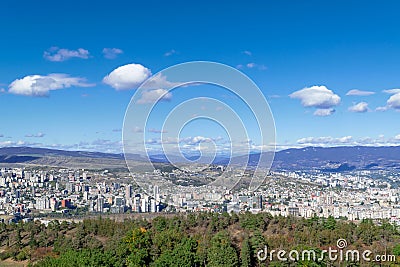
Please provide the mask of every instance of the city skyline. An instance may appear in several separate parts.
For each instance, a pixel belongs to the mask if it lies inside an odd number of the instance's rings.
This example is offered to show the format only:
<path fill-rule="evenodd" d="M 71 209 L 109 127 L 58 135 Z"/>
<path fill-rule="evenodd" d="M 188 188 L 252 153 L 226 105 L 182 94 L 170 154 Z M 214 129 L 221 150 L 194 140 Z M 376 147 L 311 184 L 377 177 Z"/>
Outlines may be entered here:
<path fill-rule="evenodd" d="M 87 150 L 118 153 L 122 152 L 121 133 L 125 111 L 138 86 L 147 78 L 170 66 L 184 62 L 200 60 L 222 63 L 240 70 L 256 83 L 268 101 L 276 123 L 276 145 L 278 150 L 291 147 L 354 145 L 400 145 L 400 131 L 396 125 L 400 103 L 400 87 L 397 73 L 398 69 L 400 38 L 398 34 L 399 23 L 396 19 L 397 2 L 389 1 L 379 4 L 369 1 L 361 3 L 341 1 L 330 3 L 285 1 L 278 3 L 259 2 L 249 5 L 222 1 L 218 3 L 206 2 L 191 7 L 182 2 L 168 3 L 159 2 L 157 10 L 152 9 L 152 3 L 129 3 L 118 1 L 107 7 L 72 1 L 62 7 L 62 12 L 46 0 L 41 6 L 25 1 L 14 3 L 8 2 L 3 4 L 4 16 L 0 17 L 2 38 L 0 45 L 0 97 L 3 110 L 2 123 L 0 127 L 0 146 L 23 146 L 46 147 L 71 150 Z M 204 140 L 219 140 L 227 137 L 216 127 L 208 126 L 207 131 L 192 129 L 183 132 L 182 141 L 187 146 L 196 146 Z M 166 95 L 161 105 L 172 107 L 192 94 L 179 92 Z M 196 94 L 223 100 L 227 98 L 219 91 L 196 85 Z M 163 93 L 162 84 L 169 81 L 160 78 L 160 86 L 143 97 L 142 104 L 147 104 Z M 164 130 L 156 124 L 142 130 L 155 140 Z"/>

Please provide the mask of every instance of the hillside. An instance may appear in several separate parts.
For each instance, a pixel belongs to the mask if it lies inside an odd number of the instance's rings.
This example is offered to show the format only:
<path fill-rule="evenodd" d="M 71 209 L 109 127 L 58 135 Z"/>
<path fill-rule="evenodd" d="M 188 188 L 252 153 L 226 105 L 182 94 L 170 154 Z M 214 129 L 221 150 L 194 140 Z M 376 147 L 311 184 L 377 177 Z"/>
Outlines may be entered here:
<path fill-rule="evenodd" d="M 273 169 L 297 170 L 314 169 L 318 169 L 324 171 L 346 171 L 356 169 L 400 169 L 400 146 L 382 147 L 373 147 L 356 146 L 352 147 L 310 147 L 278 151 L 275 155 L 273 165 Z M 67 151 L 42 148 L 20 147 L 6 147 L 0 149 L 0 164 L 17 164 L 56 166 L 86 168 L 106 168 L 113 167 L 124 168 L 126 165 L 123 154 L 116 154 L 96 152 L 78 151 Z M 151 156 L 150 159 L 155 163 L 169 163 L 165 155 L 160 154 Z M 137 154 L 131 154 L 128 159 L 139 165 L 147 159 Z M 247 156 L 238 156 L 231 159 L 232 164 L 242 165 L 246 164 Z M 255 166 L 260 158 L 260 154 L 254 153 L 249 156 L 248 162 L 250 166 Z M 213 163 L 225 165 L 229 162 L 229 158 L 216 158 Z M 179 159 L 174 157 L 173 160 Z"/>

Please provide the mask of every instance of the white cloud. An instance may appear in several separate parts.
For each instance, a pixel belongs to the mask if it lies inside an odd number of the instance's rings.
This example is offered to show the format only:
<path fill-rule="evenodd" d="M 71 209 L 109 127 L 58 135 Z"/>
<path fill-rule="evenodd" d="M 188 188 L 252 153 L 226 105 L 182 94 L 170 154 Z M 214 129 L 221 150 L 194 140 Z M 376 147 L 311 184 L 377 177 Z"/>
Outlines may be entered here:
<path fill-rule="evenodd" d="M 145 143 L 149 145 L 161 145 L 172 144 L 177 145 L 179 143 L 179 139 L 178 138 L 170 137 L 164 137 L 162 141 L 160 138 L 151 138 L 147 140 L 146 141 Z"/>
<path fill-rule="evenodd" d="M 47 60 L 55 62 L 60 62 L 68 60 L 72 58 L 76 58 L 87 59 L 89 58 L 89 51 L 82 48 L 80 48 L 76 50 L 72 50 L 61 48 L 55 47 L 51 47 L 51 48 L 44 52 L 43 57 Z"/>
<path fill-rule="evenodd" d="M 257 68 L 259 70 L 266 70 L 267 68 L 266 66 L 262 64 L 258 64 L 253 62 L 248 62 L 250 63 L 244 64 L 246 65 L 240 64 L 235 67 L 238 69 L 245 69 L 243 68 L 253 69 Z"/>
<path fill-rule="evenodd" d="M 297 147 L 316 146 L 326 147 L 341 146 L 396 146 L 400 144 L 400 134 L 394 137 L 389 138 L 385 138 L 384 134 L 375 138 L 369 137 L 360 137 L 356 139 L 351 136 L 347 136 L 335 138 L 330 136 L 324 137 L 310 137 L 302 138 L 297 140 Z M 296 145 L 290 145 L 286 144 L 286 146 L 291 147 L 296 147 Z"/>
<path fill-rule="evenodd" d="M 28 138 L 32 137 L 37 138 L 41 138 L 45 136 L 45 134 L 40 132 L 36 134 L 26 134 L 25 137 L 30 137 Z"/>
<path fill-rule="evenodd" d="M 151 76 L 151 71 L 147 68 L 142 65 L 138 64 L 128 64 L 119 67 L 115 69 L 109 74 L 103 78 L 103 82 L 117 90 L 123 90 L 134 89 L 138 87 L 142 83 Z"/>
<path fill-rule="evenodd" d="M 193 137 L 182 138 L 180 141 L 180 142 L 188 145 L 197 145 L 203 142 L 208 143 L 210 143 L 214 141 L 214 139 L 206 137 L 201 136 L 197 136 Z"/>
<path fill-rule="evenodd" d="M 312 86 L 295 92 L 289 95 L 291 98 L 300 99 L 301 103 L 304 107 L 315 107 L 321 109 L 327 109 L 331 108 L 340 104 L 340 97 L 324 86 Z"/>
<path fill-rule="evenodd" d="M 364 91 L 356 89 L 354 89 L 349 91 L 345 94 L 348 96 L 369 96 L 375 94 L 375 92 L 371 91 Z"/>
<path fill-rule="evenodd" d="M 247 50 L 246 50 L 242 52 L 244 54 L 250 56 L 252 56 L 252 52 Z"/>
<path fill-rule="evenodd" d="M 335 111 L 335 109 L 330 108 L 328 109 L 318 109 L 314 111 L 316 112 L 312 113 L 316 116 L 320 116 L 323 117 L 332 115 Z"/>
<path fill-rule="evenodd" d="M 376 111 L 383 112 L 388 110 L 388 107 L 386 106 L 380 106 L 382 107 L 378 107 L 374 110 Z"/>
<path fill-rule="evenodd" d="M 172 98 L 172 94 L 167 91 L 168 90 L 162 89 L 154 89 L 156 90 L 151 90 L 143 91 L 141 96 L 139 100 L 136 102 L 139 104 L 149 104 L 154 103 L 158 101 L 170 101 Z"/>
<path fill-rule="evenodd" d="M 148 132 L 153 133 L 167 133 L 167 131 L 165 130 L 161 130 L 153 128 L 150 128 L 148 131 Z"/>
<path fill-rule="evenodd" d="M 115 59 L 118 55 L 123 53 L 123 50 L 116 48 L 104 48 L 102 51 L 103 54 L 106 59 Z"/>
<path fill-rule="evenodd" d="M 137 126 L 133 128 L 132 131 L 132 132 L 137 133 L 143 133 L 143 131 L 144 133 L 143 128 L 141 128 Z"/>
<path fill-rule="evenodd" d="M 390 89 L 388 90 L 383 90 L 384 93 L 391 94 L 395 94 L 400 93 L 400 89 Z"/>
<path fill-rule="evenodd" d="M 368 111 L 368 103 L 364 102 L 359 102 L 361 103 L 358 103 L 350 107 L 349 108 L 348 110 L 352 112 L 359 113 L 364 113 Z"/>
<path fill-rule="evenodd" d="M 181 83 L 177 82 L 172 82 L 168 81 L 166 76 L 162 75 L 162 73 L 158 73 L 145 82 L 142 87 L 144 89 L 155 89 L 160 88 L 167 89 L 171 89 L 177 86 L 181 85 Z M 189 85 L 192 86 L 197 85 L 192 83 L 192 84 Z"/>
<path fill-rule="evenodd" d="M 62 89 L 67 88 L 74 86 L 79 87 L 89 87 L 95 85 L 86 83 L 86 79 L 78 77 L 71 77 L 66 74 L 50 74 L 46 76 L 38 75 L 33 75 L 25 76 L 24 78 L 13 81 L 9 86 L 9 93 L 28 96 L 48 96 L 50 91 Z"/>
<path fill-rule="evenodd" d="M 341 144 L 345 144 L 350 142 L 354 139 L 353 138 L 352 136 L 347 136 L 336 138 L 334 138 L 330 136 L 326 137 L 308 137 L 297 140 L 297 143 L 300 144 L 305 145 L 303 144 L 313 145 L 317 144 L 319 145 L 323 144 L 326 145 L 326 144 L 330 145 Z"/>
<path fill-rule="evenodd" d="M 173 50 L 170 50 L 165 53 L 164 52 L 164 56 L 168 57 L 174 55 L 174 54 L 178 54 L 178 52 L 176 50 L 172 49 Z"/>
<path fill-rule="evenodd" d="M 383 92 L 388 94 L 392 94 L 388 100 L 387 101 L 387 105 L 383 107 L 380 107 L 376 108 L 376 111 L 385 111 L 391 108 L 398 110 L 400 110 L 400 89 L 390 89 L 388 90 L 383 90 Z"/>
<path fill-rule="evenodd" d="M 387 100 L 387 106 L 394 109 L 400 109 L 400 93 L 397 93 L 393 95 Z"/>
<path fill-rule="evenodd" d="M 26 142 L 21 140 L 17 141 L 8 140 L 6 141 L 0 142 L 0 147 L 11 147 L 26 146 L 37 147 L 41 147 L 44 145 L 40 143 L 36 143 Z"/>

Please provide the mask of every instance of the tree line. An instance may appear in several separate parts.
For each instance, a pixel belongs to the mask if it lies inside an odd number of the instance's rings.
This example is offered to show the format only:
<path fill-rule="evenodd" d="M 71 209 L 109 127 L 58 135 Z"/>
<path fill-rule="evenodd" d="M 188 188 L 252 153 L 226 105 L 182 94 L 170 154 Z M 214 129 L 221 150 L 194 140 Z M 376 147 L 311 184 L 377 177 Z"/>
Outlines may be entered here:
<path fill-rule="evenodd" d="M 384 220 L 377 222 L 366 220 L 356 223 L 328 218 L 274 217 L 267 213 L 254 214 L 250 213 L 236 214 L 220 213 L 194 213 L 169 217 L 160 216 L 150 220 L 142 219 L 129 219 L 119 222 L 106 218 L 86 219 L 79 223 L 72 223 L 53 221 L 46 226 L 37 222 L 10 224 L 0 224 L 1 261 L 8 258 L 18 261 L 27 260 L 31 266 L 45 267 L 56 266 L 172 266 L 180 267 L 191 266 L 238 266 L 242 267 L 255 266 L 314 266 L 326 266 L 333 263 L 326 256 L 319 260 L 299 260 L 284 262 L 277 259 L 260 261 L 257 256 L 257 252 L 265 248 L 289 250 L 313 250 L 318 255 L 327 247 L 335 247 L 338 238 L 345 239 L 348 243 L 348 249 L 368 249 L 377 254 L 390 254 L 397 255 L 397 262 L 387 263 L 380 262 L 370 263 L 364 266 L 395 266 L 400 264 L 400 235 L 399 228 Z M 363 262 L 343 262 L 341 266 L 363 266 Z"/>

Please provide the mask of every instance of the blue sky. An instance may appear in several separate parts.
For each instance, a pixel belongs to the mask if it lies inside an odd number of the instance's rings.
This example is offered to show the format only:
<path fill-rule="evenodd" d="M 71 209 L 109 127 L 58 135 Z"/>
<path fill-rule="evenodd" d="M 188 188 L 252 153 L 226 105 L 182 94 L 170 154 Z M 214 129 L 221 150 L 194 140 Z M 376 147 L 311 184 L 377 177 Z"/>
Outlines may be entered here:
<path fill-rule="evenodd" d="M 151 1 L 145 2 L 123 1 L 65 1 L 55 5 L 54 1 L 2 1 L 0 21 L 0 101 L 1 105 L 0 146 L 25 145 L 116 152 L 120 152 L 121 130 L 125 111 L 138 84 L 128 79 L 128 88 L 117 88 L 116 81 L 107 82 L 103 79 L 119 67 L 138 63 L 153 74 L 175 64 L 197 60 L 220 62 L 239 69 L 255 81 L 268 100 L 276 123 L 276 141 L 278 148 L 318 145 L 328 146 L 343 145 L 400 145 L 399 111 L 400 107 L 400 90 L 392 90 L 400 88 L 400 23 L 397 17 L 400 4 L 396 1 L 292 1 L 203 1 L 190 4 L 186 1 Z M 216 126 L 195 127 L 181 133 L 188 139 L 198 136 L 216 139 L 225 133 Z M 219 98 L 222 92 L 205 89 L 196 94 Z M 173 105 L 185 97 L 177 93 L 163 105 Z M 150 137 L 157 138 L 157 132 L 148 130 Z M 196 90 L 203 90 L 200 85 Z"/>

